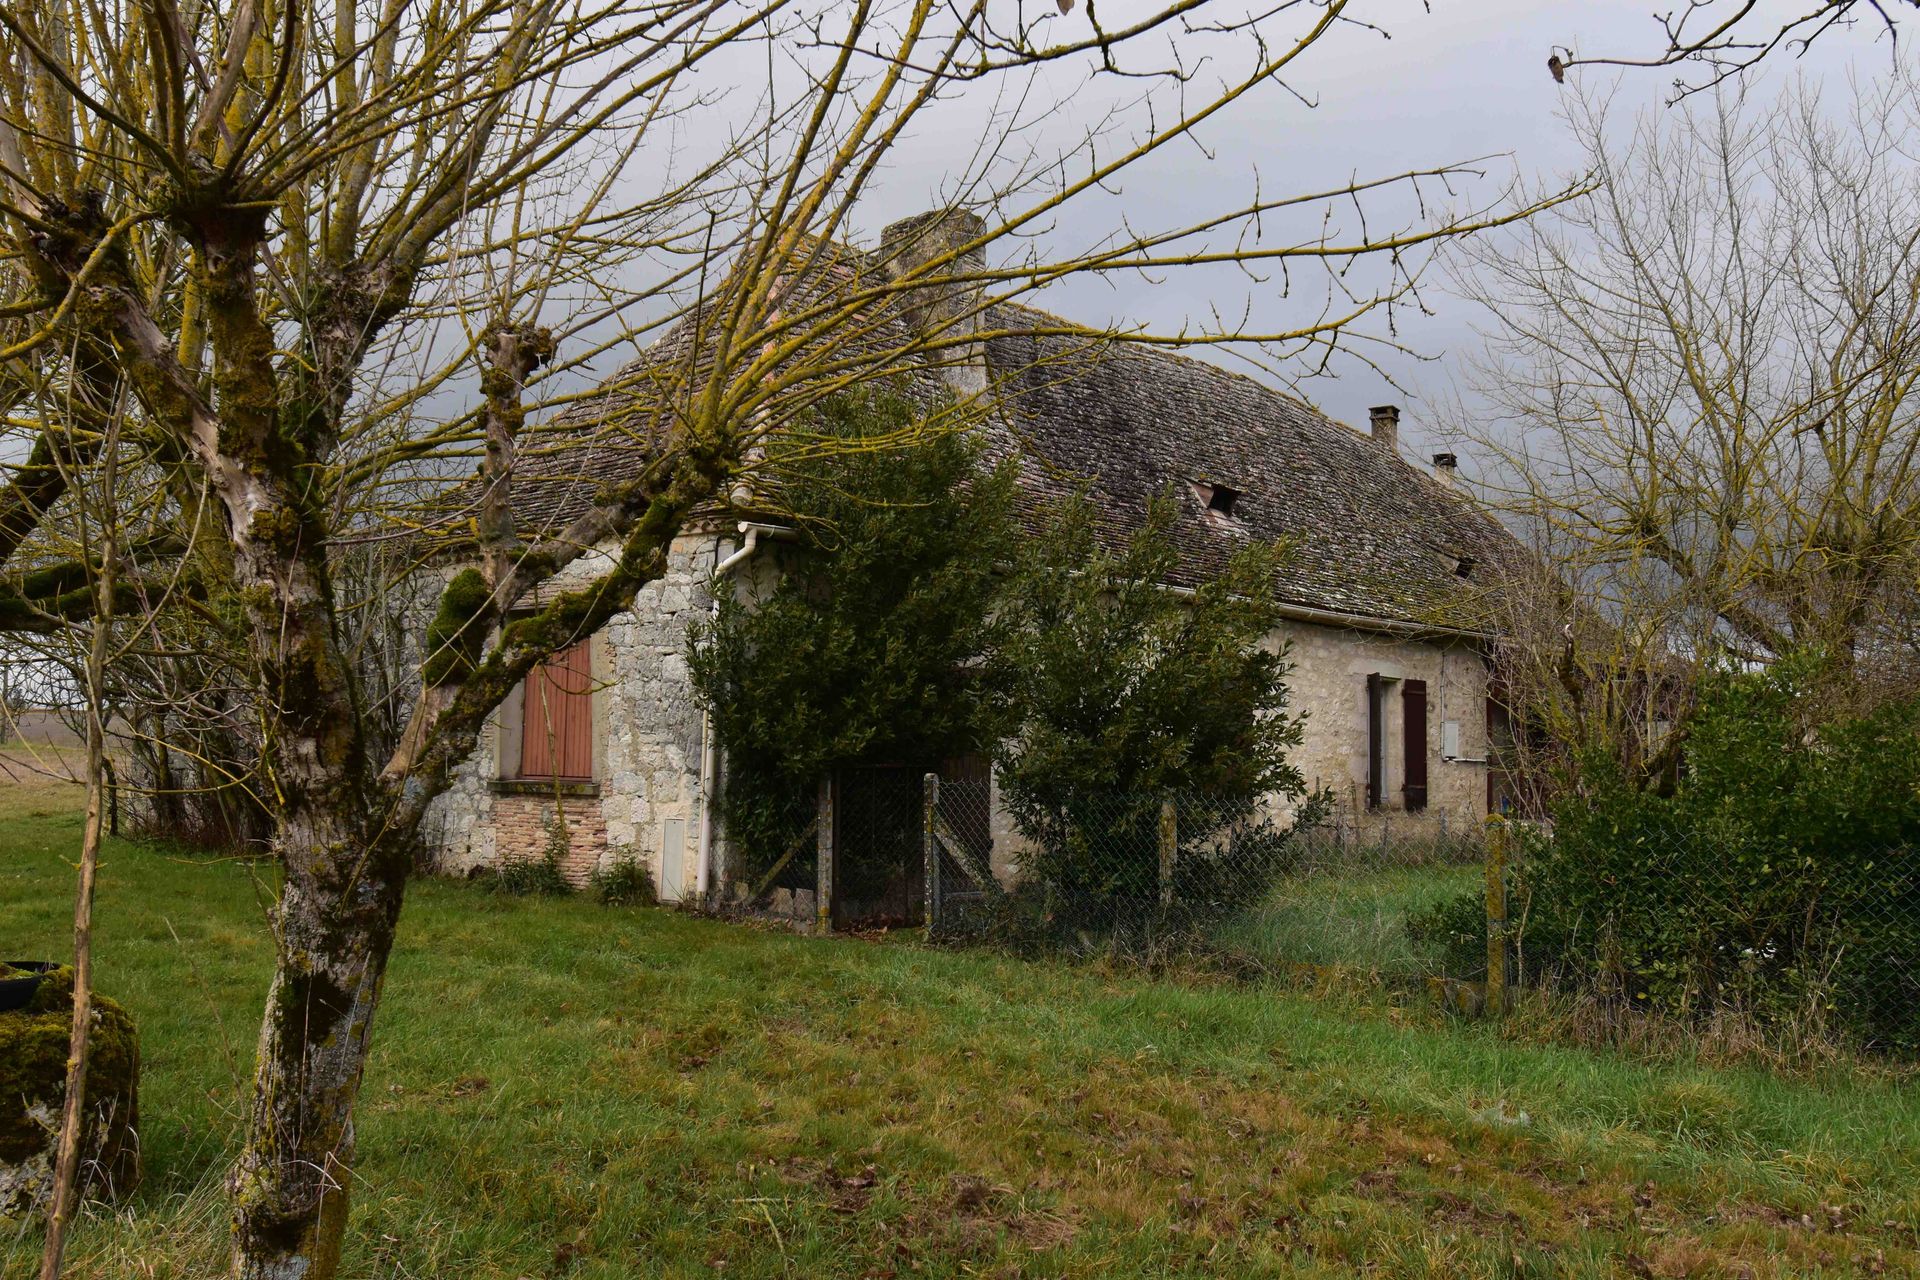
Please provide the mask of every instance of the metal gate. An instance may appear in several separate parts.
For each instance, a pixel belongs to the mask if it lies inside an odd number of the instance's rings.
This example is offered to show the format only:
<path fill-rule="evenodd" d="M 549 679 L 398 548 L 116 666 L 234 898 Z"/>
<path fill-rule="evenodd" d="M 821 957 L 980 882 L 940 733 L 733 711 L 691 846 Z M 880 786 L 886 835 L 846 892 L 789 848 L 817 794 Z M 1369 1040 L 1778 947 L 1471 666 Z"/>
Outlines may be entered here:
<path fill-rule="evenodd" d="M 920 771 L 904 766 L 859 766 L 837 771 L 833 812 L 832 919 L 835 927 L 901 926 L 918 922 L 922 888 Z"/>
<path fill-rule="evenodd" d="M 949 762 L 940 773 L 927 773 L 923 782 L 922 808 L 923 920 L 930 937 L 955 937 L 976 934 L 986 927 L 1001 891 L 993 872 L 993 844 L 990 769 L 984 760 L 964 759 Z"/>
<path fill-rule="evenodd" d="M 961 922 L 982 914 L 981 907 L 999 893 L 993 878 L 990 769 L 983 759 L 964 757 L 945 762 L 937 773 L 904 766 L 866 766 L 843 768 L 836 773 L 832 802 L 832 917 L 835 927 L 926 925 L 931 933 L 964 931 Z"/>

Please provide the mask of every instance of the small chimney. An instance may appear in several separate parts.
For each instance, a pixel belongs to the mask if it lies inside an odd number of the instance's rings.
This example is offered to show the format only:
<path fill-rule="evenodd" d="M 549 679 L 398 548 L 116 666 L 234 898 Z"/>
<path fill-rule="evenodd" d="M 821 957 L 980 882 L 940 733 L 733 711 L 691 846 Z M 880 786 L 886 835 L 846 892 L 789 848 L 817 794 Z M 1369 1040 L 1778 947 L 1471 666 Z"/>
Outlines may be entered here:
<path fill-rule="evenodd" d="M 1452 486 L 1457 482 L 1458 455 L 1451 452 L 1441 452 L 1433 454 L 1432 459 L 1435 479 L 1444 485 Z"/>
<path fill-rule="evenodd" d="M 1371 437 L 1374 441 L 1391 454 L 1398 454 L 1398 432 L 1400 413 L 1398 406 L 1386 405 L 1370 408 Z"/>

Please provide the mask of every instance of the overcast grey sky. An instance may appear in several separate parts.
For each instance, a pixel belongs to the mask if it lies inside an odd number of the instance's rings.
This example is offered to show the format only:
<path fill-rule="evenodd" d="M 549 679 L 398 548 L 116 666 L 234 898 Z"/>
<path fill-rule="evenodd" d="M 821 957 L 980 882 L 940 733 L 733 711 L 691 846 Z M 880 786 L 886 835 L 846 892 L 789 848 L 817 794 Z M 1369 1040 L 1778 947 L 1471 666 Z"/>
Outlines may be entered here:
<path fill-rule="evenodd" d="M 1662 43 L 1647 0 L 1431 0 L 1431 12 L 1417 0 L 1363 0 L 1352 9 L 1387 32 L 1341 29 L 1313 49 L 1289 81 L 1314 107 L 1272 91 L 1208 124 L 1201 139 L 1213 156 L 1183 145 L 1128 171 L 1119 198 L 1129 216 L 1159 226 L 1229 206 L 1255 170 L 1268 193 L 1338 185 L 1346 180 L 1491 155 L 1498 157 L 1479 196 L 1489 199 L 1512 172 L 1540 182 L 1577 171 L 1580 161 L 1555 113 L 1564 93 L 1545 68 L 1550 48 L 1569 45 L 1584 54 L 1650 54 Z M 1381 362 L 1407 390 L 1396 390 L 1377 374 L 1349 363 L 1338 379 L 1317 379 L 1301 388 L 1327 412 L 1350 423 L 1364 423 L 1366 406 L 1389 401 L 1403 404 L 1409 452 L 1420 447 L 1432 395 L 1447 392 L 1475 340 L 1468 306 L 1446 295 L 1437 278 L 1425 298 L 1433 315 L 1398 314 L 1398 337 L 1434 361 L 1386 355 Z M 1040 300 L 1051 309 L 1083 321 L 1142 321 L 1165 330 L 1251 296 L 1258 321 L 1311 318 L 1319 295 L 1284 302 L 1277 288 L 1194 271 L 1156 282 L 1136 278 L 1074 281 L 1050 290 Z M 954 156 L 964 156 L 970 123 L 964 110 L 927 125 L 865 204 L 862 233 L 935 202 Z M 1848 74 L 1884 75 L 1895 55 L 1883 32 L 1864 26 L 1829 33 L 1806 57 L 1775 55 L 1758 84 L 1768 94 L 1802 74 L 1843 89 Z M 1616 83 L 1616 120 L 1659 107 L 1672 91 L 1672 70 L 1588 68 L 1577 72 L 1590 86 Z M 1083 244 L 1111 227 L 1116 206 L 1090 205 L 1067 214 L 1054 233 L 1065 244 Z M 1773 8 L 1800 12 L 1805 0 L 1786 0 Z"/>

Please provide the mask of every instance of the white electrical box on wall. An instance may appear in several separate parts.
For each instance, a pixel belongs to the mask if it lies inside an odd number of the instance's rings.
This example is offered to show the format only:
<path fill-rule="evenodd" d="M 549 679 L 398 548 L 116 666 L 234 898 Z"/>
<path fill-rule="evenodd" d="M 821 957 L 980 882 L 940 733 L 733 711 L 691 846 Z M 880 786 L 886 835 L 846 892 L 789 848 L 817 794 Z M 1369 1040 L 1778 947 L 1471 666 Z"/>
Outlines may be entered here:
<path fill-rule="evenodd" d="M 1448 720 L 1442 723 L 1442 756 L 1447 759 L 1458 759 L 1461 751 L 1461 742 L 1460 721 Z"/>

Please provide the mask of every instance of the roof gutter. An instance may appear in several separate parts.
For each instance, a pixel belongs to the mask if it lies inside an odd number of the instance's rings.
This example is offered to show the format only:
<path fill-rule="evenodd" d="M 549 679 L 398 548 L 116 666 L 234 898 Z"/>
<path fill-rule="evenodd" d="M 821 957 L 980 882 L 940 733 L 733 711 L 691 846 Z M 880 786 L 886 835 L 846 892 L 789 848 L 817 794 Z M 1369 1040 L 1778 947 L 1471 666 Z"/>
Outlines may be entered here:
<path fill-rule="evenodd" d="M 1348 629 L 1414 637 L 1446 637 L 1492 643 L 1497 637 L 1491 632 L 1436 624 L 1413 622 L 1281 602 L 1277 602 L 1275 608 L 1278 615 L 1287 620 Z M 1163 589 L 1175 594 L 1190 597 L 1198 593 L 1196 588 L 1170 584 L 1161 584 Z"/>

